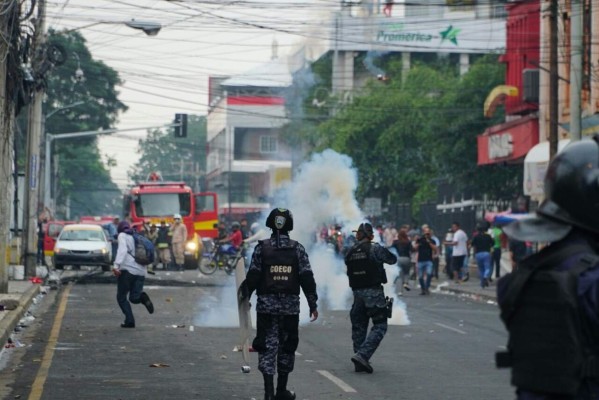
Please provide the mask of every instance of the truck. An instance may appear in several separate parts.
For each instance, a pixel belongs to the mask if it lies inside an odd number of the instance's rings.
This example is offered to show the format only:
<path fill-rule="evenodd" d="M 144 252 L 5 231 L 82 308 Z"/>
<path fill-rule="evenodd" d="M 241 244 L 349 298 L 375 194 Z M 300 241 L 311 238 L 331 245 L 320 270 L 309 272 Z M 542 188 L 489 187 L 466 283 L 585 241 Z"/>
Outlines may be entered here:
<path fill-rule="evenodd" d="M 132 226 L 139 230 L 143 229 L 144 225 L 156 224 L 158 227 L 163 220 L 169 225 L 173 224 L 175 214 L 180 214 L 188 232 L 188 239 L 185 246 L 185 268 L 190 269 L 199 267 L 202 257 L 203 245 L 202 240 L 215 239 L 218 235 L 218 207 L 217 194 L 213 192 L 204 192 L 196 193 L 184 182 L 171 182 L 159 180 L 156 174 L 151 174 L 149 181 L 139 183 L 130 189 L 124 196 L 124 216 L 130 218 Z"/>

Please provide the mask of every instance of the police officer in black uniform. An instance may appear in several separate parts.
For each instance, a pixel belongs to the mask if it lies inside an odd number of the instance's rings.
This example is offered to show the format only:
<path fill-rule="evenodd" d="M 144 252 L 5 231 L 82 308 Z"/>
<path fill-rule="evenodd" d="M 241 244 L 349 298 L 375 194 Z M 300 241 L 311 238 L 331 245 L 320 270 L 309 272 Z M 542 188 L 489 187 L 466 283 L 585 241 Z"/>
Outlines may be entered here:
<path fill-rule="evenodd" d="M 264 377 L 265 400 L 291 400 L 296 398 L 295 394 L 287 389 L 288 374 L 294 370 L 295 352 L 299 342 L 298 332 L 300 305 L 300 286 L 306 296 L 310 310 L 311 321 L 318 319 L 316 285 L 307 254 L 303 246 L 289 237 L 289 233 L 293 228 L 293 215 L 288 209 L 277 208 L 272 210 L 266 221 L 266 226 L 272 229 L 273 233 L 269 239 L 259 241 L 255 248 L 246 278 L 240 288 L 244 297 L 249 298 L 254 290 L 257 290 L 257 335 L 252 344 L 254 349 L 259 353 L 259 369 Z M 276 395 L 274 389 L 274 375 L 278 371 Z"/>
<path fill-rule="evenodd" d="M 551 161 L 545 179 L 545 201 L 539 206 L 535 218 L 518 221 L 505 227 L 504 232 L 513 240 L 551 243 L 539 252 L 523 259 L 516 270 L 498 281 L 498 302 L 501 309 L 501 317 L 509 332 L 507 351 L 496 355 L 498 367 L 512 367 L 512 383 L 517 389 L 517 400 L 583 400 L 599 399 L 599 256 L 599 137 L 595 136 L 592 140 L 583 140 L 570 144 Z"/>
<path fill-rule="evenodd" d="M 387 304 L 382 285 L 387 282 L 386 274 L 383 263 L 392 264 L 397 263 L 397 257 L 388 250 L 379 244 L 371 242 L 374 237 L 373 226 L 368 223 L 362 223 L 356 232 L 357 243 L 353 245 L 345 257 L 350 286 L 353 290 L 354 300 L 350 314 L 352 326 L 352 337 L 354 354 L 351 359 L 354 364 L 356 372 L 363 372 L 372 373 L 373 369 L 369 361 L 387 332 Z M 368 335 L 368 326 L 371 319 L 372 319 L 373 327 Z"/>

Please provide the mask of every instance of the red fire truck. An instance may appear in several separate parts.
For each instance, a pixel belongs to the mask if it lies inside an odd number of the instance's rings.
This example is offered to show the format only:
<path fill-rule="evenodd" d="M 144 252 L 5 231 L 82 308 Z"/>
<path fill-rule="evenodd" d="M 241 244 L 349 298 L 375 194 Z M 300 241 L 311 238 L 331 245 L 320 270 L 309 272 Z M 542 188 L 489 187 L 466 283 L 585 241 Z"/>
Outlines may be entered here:
<path fill-rule="evenodd" d="M 218 230 L 218 206 L 216 193 L 211 192 L 193 193 L 192 189 L 183 182 L 168 182 L 159 180 L 156 174 L 151 174 L 148 182 L 140 183 L 132 188 L 124 198 L 124 215 L 130 217 L 133 225 L 139 230 L 145 224 L 155 224 L 159 226 L 162 220 L 170 225 L 174 222 L 174 214 L 180 214 L 188 232 L 188 240 L 185 247 L 185 264 L 187 268 L 194 268 L 198 266 L 202 256 L 202 238 L 216 238 Z"/>

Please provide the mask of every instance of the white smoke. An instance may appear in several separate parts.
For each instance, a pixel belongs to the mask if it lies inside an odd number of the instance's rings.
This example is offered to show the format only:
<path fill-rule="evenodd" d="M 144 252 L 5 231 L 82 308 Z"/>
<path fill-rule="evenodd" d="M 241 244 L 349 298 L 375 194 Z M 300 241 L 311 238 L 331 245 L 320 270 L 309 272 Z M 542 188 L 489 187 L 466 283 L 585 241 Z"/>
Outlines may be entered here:
<path fill-rule="evenodd" d="M 307 251 L 317 285 L 321 314 L 329 310 L 347 310 L 351 308 L 352 296 L 343 260 L 324 244 L 317 242 L 317 234 L 319 227 L 333 223 L 343 225 L 345 234 L 351 234 L 351 229 L 356 229 L 363 220 L 363 215 L 355 198 L 355 193 L 358 184 L 357 173 L 352 164 L 351 158 L 329 149 L 321 153 L 314 154 L 310 160 L 301 165 L 294 179 L 282 190 L 277 195 L 273 207 L 284 207 L 292 211 L 294 218 L 294 226 L 291 237 L 303 244 Z M 209 307 L 204 314 L 195 319 L 199 326 L 237 326 L 238 322 L 236 310 L 234 282 L 231 287 L 227 286 L 222 289 L 223 300 L 216 306 Z M 393 285 L 389 284 L 385 286 L 385 293 L 394 299 L 393 318 L 388 321 L 392 325 L 405 325 L 410 323 L 407 316 L 405 304 L 396 296 Z M 300 321 L 306 324 L 309 318 L 307 302 L 302 295 Z M 397 266 L 387 266 L 389 282 L 392 282 L 398 270 Z"/>

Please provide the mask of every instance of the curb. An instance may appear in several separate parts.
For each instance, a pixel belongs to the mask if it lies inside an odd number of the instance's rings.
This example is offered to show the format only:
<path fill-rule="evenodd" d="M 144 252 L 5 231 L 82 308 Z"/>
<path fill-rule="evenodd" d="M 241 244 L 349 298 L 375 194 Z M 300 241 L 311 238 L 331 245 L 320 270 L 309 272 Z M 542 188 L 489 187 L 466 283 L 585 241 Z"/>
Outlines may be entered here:
<path fill-rule="evenodd" d="M 34 285 L 19 297 L 19 306 L 15 310 L 5 311 L 11 313 L 0 321 L 0 343 L 3 347 L 5 344 L 17 325 L 19 321 L 27 311 L 36 295 L 40 293 L 40 285 Z"/>

